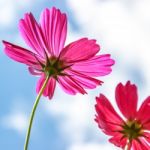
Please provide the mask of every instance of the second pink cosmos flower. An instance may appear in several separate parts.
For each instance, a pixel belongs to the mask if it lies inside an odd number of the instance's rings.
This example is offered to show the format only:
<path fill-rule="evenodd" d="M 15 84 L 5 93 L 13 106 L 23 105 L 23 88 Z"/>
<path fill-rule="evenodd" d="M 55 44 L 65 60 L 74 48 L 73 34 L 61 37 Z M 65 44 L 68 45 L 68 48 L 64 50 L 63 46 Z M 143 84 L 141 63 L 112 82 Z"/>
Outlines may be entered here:
<path fill-rule="evenodd" d="M 111 67 L 114 63 L 109 54 L 95 55 L 99 52 L 100 48 L 98 44 L 96 44 L 96 40 L 90 40 L 86 38 L 83 38 L 71 43 L 65 47 L 64 46 L 66 38 L 67 30 L 67 19 L 66 14 L 60 12 L 60 10 L 53 7 L 52 9 L 46 9 L 41 13 L 40 23 L 37 22 L 32 14 L 30 13 L 25 14 L 24 19 L 21 19 L 19 23 L 19 28 L 23 38 L 24 38 L 25 42 L 29 45 L 32 50 L 29 50 L 5 41 L 3 41 L 5 48 L 5 53 L 11 58 L 18 62 L 23 63 L 27 65 L 31 74 L 41 76 L 38 82 L 37 87 L 37 93 L 41 88 L 47 76 L 49 76 L 49 80 L 43 93 L 44 96 L 47 96 L 51 99 L 53 96 L 56 84 L 56 80 L 66 93 L 73 94 L 80 93 L 84 94 L 86 93 L 85 89 L 92 89 L 103 82 L 92 77 L 104 76 L 111 72 Z"/>

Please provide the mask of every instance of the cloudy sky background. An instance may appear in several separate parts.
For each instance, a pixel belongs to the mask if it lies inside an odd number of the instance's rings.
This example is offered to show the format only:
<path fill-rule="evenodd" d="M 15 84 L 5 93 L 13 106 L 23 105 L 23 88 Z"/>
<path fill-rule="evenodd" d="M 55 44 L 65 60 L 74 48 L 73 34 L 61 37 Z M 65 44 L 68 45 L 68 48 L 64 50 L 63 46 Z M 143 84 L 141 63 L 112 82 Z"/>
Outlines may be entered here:
<path fill-rule="evenodd" d="M 113 150 L 118 149 L 107 141 L 108 137 L 101 132 L 94 121 L 95 109 L 94 111 L 95 96 L 101 93 L 105 94 L 115 106 L 114 93 L 114 89 L 118 82 L 122 82 L 125 83 L 128 79 L 133 83 L 137 84 L 139 91 L 139 103 L 150 94 L 150 71 L 149 67 L 150 63 L 150 0 L 41 0 L 0 0 L 0 40 L 5 40 L 27 47 L 20 35 L 18 29 L 18 22 L 26 12 L 32 12 L 38 21 L 41 10 L 42 11 L 45 7 L 51 8 L 50 7 L 55 6 L 68 14 L 68 35 L 66 44 L 79 38 L 86 37 L 97 39 L 97 40 L 101 47 L 100 53 L 110 53 L 116 61 L 112 74 L 106 77 L 100 78 L 106 83 L 94 90 L 89 91 L 88 95 L 83 96 L 79 94 L 75 96 L 66 95 L 58 86 L 52 101 L 42 98 L 38 107 L 32 130 L 30 144 L 30 149 L 35 150 L 101 150 Z M 0 69 L 0 126 L 0 149 L 9 150 L 19 150 L 23 149 L 24 141 L 28 122 L 28 118 L 36 96 L 35 89 L 36 83 L 38 78 L 29 74 L 26 66 L 10 60 L 4 53 L 2 44 L 0 44 Z"/>

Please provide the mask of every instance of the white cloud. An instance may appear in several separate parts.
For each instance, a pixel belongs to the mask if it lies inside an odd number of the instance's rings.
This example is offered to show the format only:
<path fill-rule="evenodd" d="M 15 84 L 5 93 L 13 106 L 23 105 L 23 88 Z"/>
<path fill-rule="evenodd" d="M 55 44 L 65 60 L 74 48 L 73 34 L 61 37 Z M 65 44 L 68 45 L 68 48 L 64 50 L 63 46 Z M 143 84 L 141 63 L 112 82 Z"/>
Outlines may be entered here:
<path fill-rule="evenodd" d="M 14 9 L 15 9 L 14 6 L 10 3 L 6 4 L 8 5 L 2 4 L 4 5 L 0 5 L 0 23 L 1 27 L 10 26 L 11 23 L 13 22 L 16 15 Z"/>
<path fill-rule="evenodd" d="M 0 0 L 0 26 L 3 27 L 9 26 L 16 21 L 16 18 L 18 11 L 22 9 L 23 8 L 24 8 L 28 7 L 32 5 L 33 1 L 27 0 L 20 0 L 22 1 L 15 0 L 11 1 L 13 0 Z"/>
<path fill-rule="evenodd" d="M 128 57 L 128 61 L 135 61 L 137 57 L 138 58 L 142 56 L 140 54 L 142 47 L 145 52 L 148 45 L 148 47 L 150 47 L 149 42 L 150 36 L 146 32 L 149 28 L 145 31 L 144 24 L 143 27 L 140 23 L 141 19 L 142 19 L 144 6 L 148 7 L 149 3 L 148 2 L 143 4 L 143 3 L 138 1 L 135 6 L 134 4 L 131 9 L 125 6 L 123 2 L 124 1 L 108 1 L 101 3 L 97 1 L 89 0 L 81 0 L 83 1 L 79 3 L 75 0 L 71 0 L 73 1 L 68 1 L 72 9 L 77 20 L 80 24 L 82 28 L 88 36 L 96 37 L 99 41 L 99 43 L 103 43 L 102 47 L 104 47 L 104 49 L 111 48 L 111 52 L 118 53 L 118 56 L 124 60 L 125 61 Z M 146 10 L 147 11 L 143 14 L 150 14 L 150 13 L 147 12 L 148 10 L 150 12 L 150 9 L 146 9 Z M 139 18 L 137 18 L 138 14 L 141 14 Z M 127 52 L 130 52 L 130 55 L 127 55 Z M 143 5 L 138 4 L 138 3 L 142 3 Z M 134 55 L 134 60 L 133 58 Z M 141 13 L 140 12 L 141 9 Z"/>
<path fill-rule="evenodd" d="M 99 130 L 95 121 L 94 122 L 95 115 L 95 111 L 94 107 L 95 101 L 95 95 L 93 98 L 93 90 L 92 92 L 90 91 L 88 95 L 81 95 L 79 94 L 75 96 L 71 96 L 64 93 L 61 89 L 57 88 L 56 91 L 55 96 L 52 101 L 44 100 L 42 102 L 43 110 L 55 118 L 59 119 L 59 124 L 60 132 L 66 141 L 70 142 L 71 143 L 78 143 L 86 141 L 88 135 L 90 134 L 90 138 L 94 140 L 98 139 L 102 140 L 106 139 L 106 136 Z"/>
<path fill-rule="evenodd" d="M 77 143 L 71 146 L 70 147 L 68 150 L 98 150 L 102 149 L 103 150 L 116 150 L 118 149 L 111 144 L 110 145 L 108 144 L 100 144 L 96 143 L 92 142 L 94 143 Z"/>
<path fill-rule="evenodd" d="M 28 106 L 26 102 L 27 102 L 26 99 L 21 97 L 22 96 L 17 96 L 16 98 L 11 101 L 14 103 L 11 103 L 10 108 L 10 110 L 0 118 L 0 123 L 3 127 L 4 128 L 7 130 L 13 130 L 18 133 L 22 135 L 24 135 L 26 131 L 28 125 L 28 121 L 29 117 L 28 119 L 29 115 L 28 117 L 29 114 L 26 113 L 25 110 L 28 110 Z"/>
<path fill-rule="evenodd" d="M 4 128 L 17 131 L 19 134 L 23 134 L 26 130 L 27 126 L 27 121 L 28 123 L 27 118 L 28 117 L 24 114 L 20 112 L 16 113 L 11 113 L 4 117 L 1 121 L 2 124 Z"/>

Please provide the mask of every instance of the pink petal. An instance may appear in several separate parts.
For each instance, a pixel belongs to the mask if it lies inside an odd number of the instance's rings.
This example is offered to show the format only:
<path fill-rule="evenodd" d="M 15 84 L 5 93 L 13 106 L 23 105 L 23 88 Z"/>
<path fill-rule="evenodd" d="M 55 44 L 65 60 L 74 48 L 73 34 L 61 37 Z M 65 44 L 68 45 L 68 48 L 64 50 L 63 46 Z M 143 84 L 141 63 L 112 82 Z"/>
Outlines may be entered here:
<path fill-rule="evenodd" d="M 88 40 L 87 38 L 83 38 L 79 40 L 78 40 L 74 42 L 73 42 L 67 46 L 61 51 L 60 56 L 61 59 L 66 61 L 67 62 L 73 63 L 86 60 L 91 58 L 95 56 L 96 54 L 97 53 L 98 53 L 100 48 L 98 44 L 96 44 L 96 40 Z"/>
<path fill-rule="evenodd" d="M 115 146 L 120 147 L 124 149 L 127 143 L 127 138 L 124 138 L 122 134 L 118 133 L 116 133 L 113 137 L 109 139 L 109 142 L 113 143 Z"/>
<path fill-rule="evenodd" d="M 150 149 L 150 145 L 148 145 L 144 139 L 140 139 L 136 140 L 133 140 L 132 142 L 132 146 L 133 150 L 149 150 Z"/>
<path fill-rule="evenodd" d="M 150 150 L 150 143 L 149 143 L 145 140 L 146 139 L 142 137 L 140 140 L 141 144 L 141 146 L 142 150 Z"/>
<path fill-rule="evenodd" d="M 47 48 L 45 44 L 45 40 L 41 29 L 39 25 L 36 21 L 34 17 L 31 13 L 26 13 L 23 20 L 22 18 L 19 23 L 19 28 L 22 36 L 27 44 L 34 50 L 35 50 L 35 52 L 44 58 L 45 56 L 45 51 Z"/>
<path fill-rule="evenodd" d="M 74 95 L 77 93 L 86 94 L 86 91 L 72 78 L 68 76 L 59 76 L 58 79 L 58 81 L 60 85 L 65 92 L 69 94 Z"/>
<path fill-rule="evenodd" d="M 51 77 L 48 82 L 44 91 L 43 94 L 45 97 L 49 97 L 49 99 L 53 99 L 51 98 L 53 97 L 56 85 L 56 80 L 55 79 Z M 40 90 L 43 85 L 44 82 L 46 78 L 44 73 L 43 73 L 37 84 L 36 92 L 39 93 Z"/>
<path fill-rule="evenodd" d="M 140 143 L 138 141 L 134 140 L 132 142 L 132 149 L 135 150 L 143 150 Z"/>
<path fill-rule="evenodd" d="M 120 135 L 120 131 L 122 130 L 121 124 L 117 124 L 113 122 L 110 122 L 107 120 L 105 115 L 104 112 L 103 112 L 99 110 L 98 115 L 97 114 L 95 120 L 97 123 L 99 128 L 107 135 L 113 136 L 116 134 L 114 133 L 119 133 Z"/>
<path fill-rule="evenodd" d="M 98 80 L 83 74 L 74 70 L 69 69 L 65 71 L 66 73 L 67 74 L 73 78 L 74 78 L 74 80 L 84 88 L 89 89 L 93 89 L 97 87 L 97 86 L 102 84 L 102 81 Z"/>
<path fill-rule="evenodd" d="M 28 50 L 21 47 L 5 41 L 3 41 L 3 43 L 5 46 L 5 51 L 6 55 L 13 59 L 14 60 L 18 62 L 23 63 L 29 66 L 31 66 L 37 69 L 41 69 L 41 67 L 37 61 L 37 58 L 36 60 L 35 56 L 38 57 L 37 55 Z"/>
<path fill-rule="evenodd" d="M 147 132 L 143 132 L 143 136 L 148 143 L 150 143 L 150 134 L 148 130 Z"/>
<path fill-rule="evenodd" d="M 95 56 L 92 58 L 88 60 L 83 61 L 76 63 L 71 67 L 72 69 L 84 74 L 88 75 L 89 76 L 96 76 L 94 77 L 103 76 L 108 74 L 112 71 L 111 67 L 114 63 L 114 60 L 111 59 L 109 54 L 105 54 L 103 55 Z"/>
<path fill-rule="evenodd" d="M 134 119 L 136 117 L 135 114 L 136 116 L 137 102 L 138 98 L 137 93 L 137 89 L 135 85 L 134 84 L 132 85 L 129 80 L 124 87 L 124 85 L 121 84 L 123 83 L 118 84 L 117 88 L 116 86 L 116 90 L 115 95 L 117 104 L 120 110 L 125 117 L 130 120 L 130 119 Z"/>
<path fill-rule="evenodd" d="M 109 101 L 104 95 L 100 94 L 100 96 L 95 98 L 97 99 L 96 100 L 97 104 L 95 106 L 97 114 L 96 117 L 96 122 L 97 122 L 99 126 L 103 131 L 104 132 L 109 135 L 113 135 L 112 136 L 117 133 L 120 134 L 119 130 L 120 132 L 122 129 L 123 120 L 122 119 L 116 112 Z"/>
<path fill-rule="evenodd" d="M 40 18 L 41 26 L 45 39 L 46 39 L 46 44 L 48 45 L 48 49 L 52 55 L 57 56 L 58 56 L 61 50 L 63 49 L 66 38 L 67 28 L 67 21 L 66 14 L 61 13 L 60 10 L 54 7 L 51 9 L 45 9 L 41 15 L 41 20 Z"/>
<path fill-rule="evenodd" d="M 138 112 L 137 113 L 137 119 L 142 123 L 143 127 L 143 128 L 148 129 L 150 130 L 150 96 L 146 98 L 146 101 L 145 99 L 141 106 Z"/>
<path fill-rule="evenodd" d="M 42 72 L 37 70 L 32 67 L 28 67 L 29 72 L 33 75 L 41 75 L 42 73 Z"/>

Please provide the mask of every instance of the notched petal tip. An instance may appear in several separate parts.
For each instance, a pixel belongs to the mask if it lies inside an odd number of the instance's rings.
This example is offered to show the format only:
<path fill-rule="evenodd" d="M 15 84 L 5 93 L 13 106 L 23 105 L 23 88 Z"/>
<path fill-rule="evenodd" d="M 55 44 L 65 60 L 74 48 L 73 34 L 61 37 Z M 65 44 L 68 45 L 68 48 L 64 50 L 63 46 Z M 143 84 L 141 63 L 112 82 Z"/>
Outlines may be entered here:
<path fill-rule="evenodd" d="M 2 42 L 6 48 L 7 45 L 11 46 L 10 45 L 12 44 L 4 40 L 2 40 Z"/>
<path fill-rule="evenodd" d="M 66 14 L 61 12 L 60 10 L 55 8 L 56 7 L 53 7 L 49 9 L 47 8 L 42 11 L 40 18 L 40 23 L 41 29 L 45 38 L 45 41 L 47 49 L 52 56 L 59 56 L 60 52 L 63 48 L 65 43 L 67 30 L 67 19 Z"/>
<path fill-rule="evenodd" d="M 116 90 L 124 86 L 123 85 L 120 81 L 120 83 L 118 83 L 117 87 L 116 85 Z"/>
<path fill-rule="evenodd" d="M 26 21 L 24 20 L 28 19 L 28 17 L 34 17 L 32 13 L 30 12 L 28 12 L 24 14 L 23 18 L 20 19 L 19 22 L 22 21 Z"/>
<path fill-rule="evenodd" d="M 128 81 L 127 81 L 125 85 L 124 85 L 121 83 L 118 84 L 116 88 L 115 94 L 116 102 L 118 106 L 118 107 L 122 113 L 125 117 L 125 118 L 130 119 L 136 118 L 135 117 L 137 110 L 137 99 L 138 101 L 137 89 L 136 85 L 130 83 L 132 82 Z"/>
<path fill-rule="evenodd" d="M 104 95 L 100 93 L 99 96 L 96 96 L 96 100 L 99 101 L 103 99 L 106 99 L 105 95 Z"/>
<path fill-rule="evenodd" d="M 129 79 L 126 83 L 126 85 L 131 85 L 131 81 Z"/>
<path fill-rule="evenodd" d="M 117 88 L 118 86 L 121 87 L 121 86 L 125 88 L 129 87 L 133 86 L 131 87 L 136 87 L 136 85 L 131 83 L 131 81 L 129 79 L 125 84 L 121 83 L 122 82 L 118 83 Z"/>
<path fill-rule="evenodd" d="M 110 59 L 111 61 L 111 65 L 113 65 L 117 62 L 113 59 Z"/>
<path fill-rule="evenodd" d="M 2 43 L 5 44 L 7 42 L 4 40 L 2 40 Z"/>
<path fill-rule="evenodd" d="M 101 94 L 97 97 L 96 98 L 96 105 L 95 103 L 96 109 L 100 106 L 104 108 L 105 106 L 105 104 L 109 103 L 110 106 L 111 104 L 107 98 L 108 97 L 104 97 L 106 96 L 100 93 Z"/>

